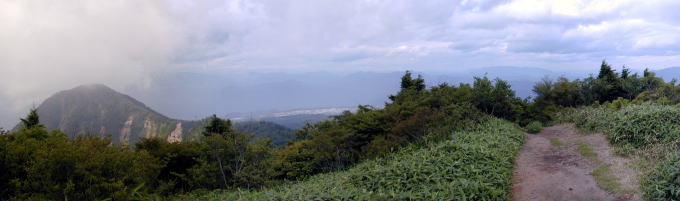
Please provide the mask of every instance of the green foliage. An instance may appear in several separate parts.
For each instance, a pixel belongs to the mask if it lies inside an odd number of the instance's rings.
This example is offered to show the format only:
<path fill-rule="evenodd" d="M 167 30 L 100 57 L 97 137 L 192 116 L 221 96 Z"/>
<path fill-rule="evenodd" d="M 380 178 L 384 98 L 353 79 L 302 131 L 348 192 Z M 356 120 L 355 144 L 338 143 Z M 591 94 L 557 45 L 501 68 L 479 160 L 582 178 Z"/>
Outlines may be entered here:
<path fill-rule="evenodd" d="M 192 190 L 202 188 L 203 186 L 196 185 L 196 181 L 197 175 L 190 175 L 189 170 L 196 167 L 200 164 L 200 158 L 204 157 L 209 151 L 208 147 L 203 143 L 193 142 L 169 143 L 165 140 L 160 138 L 144 138 L 135 145 L 138 152 L 145 151 L 161 162 L 162 166 L 159 173 L 154 182 L 147 184 L 154 188 L 154 191 L 162 195 L 168 195 L 180 192 L 188 192 Z"/>
<path fill-rule="evenodd" d="M 546 78 L 542 81 L 534 85 L 533 91 L 537 95 L 532 106 L 528 108 L 531 118 L 545 122 L 552 120 L 560 109 L 559 107 L 573 107 L 584 106 L 593 104 L 610 102 L 609 109 L 618 109 L 632 103 L 630 100 L 649 101 L 675 103 L 680 103 L 680 87 L 675 86 L 674 82 L 666 83 L 660 78 L 656 77 L 654 73 L 648 72 L 646 69 L 644 76 L 640 77 L 637 73 L 631 75 L 629 69 L 624 66 L 620 75 L 605 61 L 603 61 L 597 77 L 591 76 L 581 80 L 578 79 L 570 81 L 566 78 L 560 77 L 555 81 Z"/>
<path fill-rule="evenodd" d="M 613 125 L 614 111 L 605 107 L 593 106 L 588 107 L 574 108 L 557 113 L 555 122 L 565 123 L 572 122 L 579 128 L 585 131 L 590 132 L 608 132 Z"/>
<path fill-rule="evenodd" d="M 222 188 L 245 187 L 258 187 L 263 185 L 269 180 L 268 171 L 270 166 L 266 164 L 271 155 L 271 139 L 255 139 L 254 135 L 234 130 L 231 126 L 231 121 L 221 119 L 213 115 L 207 126 L 205 127 L 204 136 L 201 140 L 210 150 L 211 156 L 206 155 L 200 160 L 198 165 L 189 170 L 194 185 L 209 189 Z M 220 177 L 222 181 L 214 179 Z"/>
<path fill-rule="evenodd" d="M 637 148 L 643 147 L 651 145 L 675 142 L 680 136 L 680 108 L 652 103 L 636 104 L 629 103 L 629 101 L 619 99 L 619 100 L 599 106 L 585 107 L 568 111 L 560 114 L 560 121 L 565 122 L 574 122 L 576 126 L 587 131 L 594 132 L 605 132 L 611 143 L 623 146 L 631 146 Z"/>
<path fill-rule="evenodd" d="M 65 134 L 57 131 L 51 132 L 44 131 L 41 127 L 33 127 L 29 129 L 22 128 L 16 133 L 1 136 L 0 145 L 0 159 L 3 172 L 0 182 L 1 190 L 0 199 L 67 200 L 98 200 L 110 198 L 117 200 L 133 200 L 136 194 L 150 189 L 144 184 L 152 183 L 160 168 L 160 163 L 146 152 L 136 152 L 116 146 L 111 146 L 111 141 L 94 138 L 77 138 L 70 141 Z M 132 186 L 141 186 L 134 192 Z M 41 133 L 39 138 L 34 137 L 37 133 Z"/>
<path fill-rule="evenodd" d="M 473 102 L 478 109 L 488 114 L 513 121 L 518 120 L 518 116 L 521 112 L 521 99 L 515 97 L 515 92 L 510 87 L 509 82 L 499 79 L 495 79 L 493 82 L 486 77 L 475 77 L 472 90 L 473 96 Z"/>
<path fill-rule="evenodd" d="M 232 131 L 232 125 L 230 120 L 223 120 L 219 118 L 215 115 L 213 113 L 213 116 L 209 118 L 208 123 L 203 131 L 203 136 L 220 135 L 227 135 L 231 133 Z"/>
<path fill-rule="evenodd" d="M 401 90 L 412 89 L 417 91 L 421 91 L 425 89 L 424 78 L 423 80 L 420 74 L 417 78 L 412 78 L 412 74 L 410 71 L 406 71 L 406 73 L 402 76 L 401 81 Z"/>
<path fill-rule="evenodd" d="M 479 119 L 485 116 L 474 107 L 474 89 L 466 84 L 462 84 L 457 87 L 444 84 L 439 85 L 427 90 L 420 86 L 415 86 L 422 83 L 419 78 L 413 79 L 408 71 L 404 76 L 402 82 L 403 89 L 397 94 L 389 97 L 393 101 L 385 105 L 384 109 L 376 109 L 370 106 L 359 106 L 356 113 L 346 112 L 330 120 L 308 125 L 296 133 L 296 140 L 278 151 L 275 155 L 272 164 L 274 177 L 282 179 L 299 179 L 319 173 L 333 171 L 347 168 L 361 160 L 384 156 L 407 144 L 422 142 L 424 138 L 435 131 L 443 129 L 454 130 L 465 130 L 475 125 Z M 510 101 L 515 94 L 504 90 L 510 90 L 508 85 L 497 79 L 497 87 L 493 87 L 492 93 L 500 93 L 500 97 L 493 94 L 489 95 L 490 100 L 505 100 Z M 500 108 L 507 106 L 494 105 Z M 437 139 L 433 135 L 430 139 Z M 496 111 L 505 111 L 501 109 Z"/>
<path fill-rule="evenodd" d="M 35 127 L 38 126 L 42 126 L 40 123 L 39 117 L 37 113 L 37 109 L 34 108 L 30 110 L 30 111 L 26 118 L 24 118 L 20 119 L 22 127 L 26 129 L 30 129 Z"/>
<path fill-rule="evenodd" d="M 516 126 L 506 121 L 494 119 L 480 125 L 474 131 L 466 132 L 441 131 L 448 134 L 449 140 L 425 146 L 410 146 L 388 157 L 362 162 L 349 170 L 318 175 L 301 182 L 292 183 L 259 191 L 243 190 L 224 192 L 217 191 L 200 195 L 180 197 L 179 200 L 506 200 L 510 198 L 509 190 L 515 156 L 523 141 L 523 136 Z"/>
<path fill-rule="evenodd" d="M 680 200 L 680 180 L 677 178 L 680 178 L 680 154 L 670 158 L 656 167 L 641 183 L 644 200 L 663 201 Z"/>
<path fill-rule="evenodd" d="M 525 127 L 526 132 L 534 134 L 537 133 L 541 132 L 543 129 L 543 125 L 542 123 L 537 121 L 534 121 L 530 123 Z"/>
<path fill-rule="evenodd" d="M 647 104 L 635 105 L 623 108 L 617 111 L 609 138 L 612 143 L 623 144 L 629 144 L 635 147 L 639 147 L 661 143 L 667 143 L 675 141 L 680 138 L 680 109 L 670 106 Z"/>

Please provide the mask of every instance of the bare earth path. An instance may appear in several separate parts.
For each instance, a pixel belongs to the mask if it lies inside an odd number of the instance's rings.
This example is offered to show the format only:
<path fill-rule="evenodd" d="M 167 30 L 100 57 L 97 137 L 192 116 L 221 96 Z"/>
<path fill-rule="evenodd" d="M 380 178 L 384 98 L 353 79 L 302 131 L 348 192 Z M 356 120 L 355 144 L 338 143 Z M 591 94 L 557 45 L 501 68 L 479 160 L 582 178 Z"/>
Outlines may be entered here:
<path fill-rule="evenodd" d="M 520 201 L 530 200 L 534 201 L 596 201 L 619 200 L 641 200 L 638 192 L 637 172 L 629 168 L 630 160 L 615 156 L 611 152 L 611 148 L 603 134 L 581 135 L 573 125 L 563 124 L 545 128 L 540 134 L 526 134 L 526 141 L 516 161 L 515 169 L 513 177 L 514 183 L 512 187 L 513 200 Z M 607 175 L 611 178 L 615 178 L 616 182 L 620 184 L 616 191 L 609 192 L 600 187 L 593 174 L 593 170 L 604 165 L 610 168 Z M 583 154 L 584 147 L 588 147 L 588 150 L 592 150 L 591 154 Z"/>

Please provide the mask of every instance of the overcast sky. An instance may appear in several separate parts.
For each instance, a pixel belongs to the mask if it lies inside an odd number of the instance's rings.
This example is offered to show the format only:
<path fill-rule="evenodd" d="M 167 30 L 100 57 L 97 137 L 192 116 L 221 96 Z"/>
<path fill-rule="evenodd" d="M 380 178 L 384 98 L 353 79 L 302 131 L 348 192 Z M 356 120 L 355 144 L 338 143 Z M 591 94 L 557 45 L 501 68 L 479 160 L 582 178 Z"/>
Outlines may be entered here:
<path fill-rule="evenodd" d="M 159 71 L 265 70 L 276 71 L 365 70 L 386 71 L 410 69 L 423 71 L 432 70 L 444 71 L 489 66 L 518 66 L 537 67 L 555 70 L 592 70 L 603 58 L 617 66 L 626 65 L 633 68 L 661 68 L 680 65 L 680 0 L 507 0 L 503 1 L 485 0 L 442 1 L 438 0 L 385 1 L 381 0 L 314 0 L 302 1 L 260 0 L 194 1 L 186 0 L 152 1 L 127 0 L 95 1 L 68 0 L 54 1 L 32 0 L 0 0 L 0 113 L 20 111 L 59 90 L 85 83 L 103 83 L 119 88 L 132 84 L 143 84 L 151 73 Z"/>

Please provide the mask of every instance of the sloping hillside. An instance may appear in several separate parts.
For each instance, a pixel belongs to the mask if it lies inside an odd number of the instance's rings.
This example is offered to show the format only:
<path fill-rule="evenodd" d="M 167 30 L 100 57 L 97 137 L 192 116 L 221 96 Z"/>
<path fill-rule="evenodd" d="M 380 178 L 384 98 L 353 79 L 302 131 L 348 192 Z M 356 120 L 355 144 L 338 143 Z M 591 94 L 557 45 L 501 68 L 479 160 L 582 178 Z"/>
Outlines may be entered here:
<path fill-rule="evenodd" d="M 385 158 L 363 162 L 348 170 L 318 175 L 301 182 L 292 182 L 272 188 L 258 191 L 217 191 L 202 195 L 181 197 L 177 200 L 506 200 L 510 198 L 509 190 L 511 183 L 513 161 L 523 142 L 523 134 L 514 124 L 503 120 L 493 119 L 478 126 L 475 131 L 454 133 L 449 140 L 424 146 L 413 145 Z"/>

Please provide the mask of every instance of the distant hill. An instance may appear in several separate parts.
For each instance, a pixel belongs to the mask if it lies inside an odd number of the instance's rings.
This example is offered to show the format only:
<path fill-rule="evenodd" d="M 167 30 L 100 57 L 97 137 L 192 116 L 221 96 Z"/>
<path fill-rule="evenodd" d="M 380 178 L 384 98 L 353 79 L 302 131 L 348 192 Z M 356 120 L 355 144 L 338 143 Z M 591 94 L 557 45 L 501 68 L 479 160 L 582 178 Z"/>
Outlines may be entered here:
<path fill-rule="evenodd" d="M 355 111 L 355 108 L 345 107 L 337 107 L 335 108 L 321 108 L 301 109 L 278 112 L 263 113 L 257 114 L 252 114 L 247 116 L 238 116 L 238 115 L 231 119 L 236 122 L 249 121 L 263 121 L 276 123 L 291 129 L 296 130 L 300 129 L 306 124 L 311 123 L 315 123 L 321 121 L 326 120 L 333 116 L 338 115 L 345 111 Z"/>
<path fill-rule="evenodd" d="M 655 72 L 657 76 L 662 78 L 666 81 L 671 81 L 672 79 L 676 79 L 680 80 L 680 67 L 669 67 L 667 68 L 666 68 L 654 71 L 652 72 Z"/>
<path fill-rule="evenodd" d="M 259 137 L 272 139 L 272 145 L 275 147 L 279 147 L 287 144 L 289 140 L 295 138 L 295 130 L 286 127 L 278 124 L 264 121 L 251 121 L 249 122 L 240 122 L 234 123 L 234 128 L 237 130 L 246 132 L 254 134 Z"/>
<path fill-rule="evenodd" d="M 260 120 L 276 123 L 291 129 L 298 130 L 304 126 L 308 123 L 312 124 L 321 121 L 328 119 L 334 115 L 326 114 L 298 114 L 294 115 L 285 116 L 265 117 Z"/>
<path fill-rule="evenodd" d="M 134 144 L 141 138 L 159 137 L 171 142 L 198 139 L 202 130 L 204 121 L 188 121 L 169 118 L 153 110 L 142 103 L 127 95 L 118 92 L 104 85 L 95 84 L 93 85 L 83 85 L 72 89 L 59 92 L 46 99 L 37 109 L 41 119 L 41 123 L 51 130 L 56 129 L 61 130 L 69 134 L 71 138 L 78 136 L 89 136 L 110 137 L 115 144 Z M 266 122 L 240 122 L 235 123 L 235 127 L 254 134 L 259 137 L 271 137 L 275 143 L 284 143 L 293 136 L 294 131 L 277 124 Z"/>

